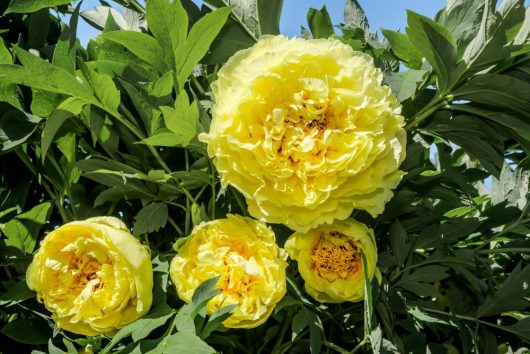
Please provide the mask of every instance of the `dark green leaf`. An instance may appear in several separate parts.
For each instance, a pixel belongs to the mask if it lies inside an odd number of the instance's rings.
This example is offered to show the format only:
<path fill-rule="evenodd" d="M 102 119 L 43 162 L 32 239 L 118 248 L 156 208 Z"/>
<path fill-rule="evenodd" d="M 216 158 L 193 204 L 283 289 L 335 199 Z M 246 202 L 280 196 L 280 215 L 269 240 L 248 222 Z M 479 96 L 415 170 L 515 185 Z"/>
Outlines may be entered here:
<path fill-rule="evenodd" d="M 521 264 L 518 264 L 508 277 L 499 290 L 492 297 L 487 297 L 485 302 L 478 307 L 477 316 L 480 317 L 485 317 L 504 312 L 522 310 L 528 306 L 528 302 L 525 298 L 530 297 L 530 288 L 528 285 L 528 279 L 530 279 L 530 267 L 528 264 L 526 267 L 522 268 Z"/>
<path fill-rule="evenodd" d="M 214 297 L 221 293 L 217 287 L 217 283 L 219 280 L 219 276 L 212 278 L 207 280 L 200 284 L 194 292 L 192 297 L 192 301 L 190 304 L 192 309 L 191 313 L 191 317 L 194 318 L 198 314 L 201 309 L 205 307 L 208 302 Z"/>
<path fill-rule="evenodd" d="M 19 111 L 12 110 L 5 113 L 0 119 L 0 146 L 2 151 L 11 149 L 23 143 L 28 140 L 30 136 L 34 133 L 42 119 L 36 116 Z"/>
<path fill-rule="evenodd" d="M 142 208 L 138 214 L 136 215 L 133 230 L 135 235 L 141 235 L 147 233 L 151 233 L 157 231 L 161 228 L 165 227 L 168 217 L 168 209 L 166 203 L 156 203 L 154 202 L 149 204 Z"/>
<path fill-rule="evenodd" d="M 48 326 L 46 322 L 40 319 L 34 318 L 35 319 L 20 318 L 8 323 L 1 329 L 1 333 L 13 340 L 17 342 L 32 345 L 47 344 L 49 339 L 52 335 L 52 328 Z"/>
<path fill-rule="evenodd" d="M 452 34 L 446 28 L 426 17 L 410 11 L 407 11 L 408 17 L 407 34 L 411 42 L 418 51 L 422 53 L 429 63 L 432 65 L 438 76 L 438 86 L 441 91 L 447 89 L 452 73 L 456 66 L 456 42 Z"/>

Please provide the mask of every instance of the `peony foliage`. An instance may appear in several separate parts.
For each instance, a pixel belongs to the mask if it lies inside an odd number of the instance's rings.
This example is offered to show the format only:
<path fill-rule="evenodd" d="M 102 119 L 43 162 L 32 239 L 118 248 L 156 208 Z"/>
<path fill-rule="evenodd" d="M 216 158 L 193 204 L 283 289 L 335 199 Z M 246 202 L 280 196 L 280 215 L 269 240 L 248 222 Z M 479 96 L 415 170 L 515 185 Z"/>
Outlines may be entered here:
<path fill-rule="evenodd" d="M 399 31 L 372 27 L 357 0 L 345 0 L 344 19 L 334 24 L 326 8 L 310 9 L 298 38 L 286 38 L 279 31 L 283 0 L 206 0 L 200 3 L 188 0 L 113 0 L 85 12 L 79 3 L 66 0 L 12 0 L 0 2 L 0 350 L 4 353 L 447 353 L 526 353 L 530 347 L 530 255 L 530 40 L 530 13 L 524 0 L 449 0 L 433 19 L 407 10 L 407 26 Z M 77 39 L 78 21 L 86 21 L 99 33 L 84 46 Z"/>

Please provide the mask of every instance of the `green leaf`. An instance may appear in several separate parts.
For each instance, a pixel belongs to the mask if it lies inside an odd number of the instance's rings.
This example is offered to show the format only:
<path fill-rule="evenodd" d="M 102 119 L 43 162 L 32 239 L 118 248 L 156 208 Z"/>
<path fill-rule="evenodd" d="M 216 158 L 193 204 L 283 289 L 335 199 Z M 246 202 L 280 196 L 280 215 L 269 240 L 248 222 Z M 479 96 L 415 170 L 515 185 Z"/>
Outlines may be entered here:
<path fill-rule="evenodd" d="M 209 317 L 208 321 L 202 330 L 200 337 L 205 340 L 212 332 L 222 327 L 222 323 L 229 317 L 231 316 L 231 312 L 239 305 L 233 304 L 231 305 L 223 306 Z"/>
<path fill-rule="evenodd" d="M 30 18 L 28 32 L 28 40 L 27 47 L 36 49 L 39 48 L 44 48 L 46 44 L 47 39 L 50 26 L 50 16 L 48 8 L 44 8 L 30 14 L 29 17 Z"/>
<path fill-rule="evenodd" d="M 404 61 L 407 66 L 413 69 L 420 69 L 422 66 L 422 60 L 423 56 L 421 52 L 417 50 L 411 42 L 406 34 L 395 31 L 388 30 L 386 29 L 382 29 L 382 33 L 389 42 L 392 50 L 396 55 L 396 56 Z"/>
<path fill-rule="evenodd" d="M 190 302 L 191 310 L 191 318 L 194 319 L 201 309 L 203 309 L 210 300 L 222 292 L 217 288 L 217 284 L 219 280 L 220 276 L 215 277 L 207 280 L 200 284 L 195 290 L 193 294 L 191 304 Z"/>
<path fill-rule="evenodd" d="M 396 73 L 392 72 L 385 76 L 385 83 L 389 85 L 400 103 L 408 99 L 414 95 L 418 87 L 418 83 L 424 82 L 424 77 L 427 72 L 426 70 L 408 70 L 408 71 Z"/>
<path fill-rule="evenodd" d="M 32 345 L 48 344 L 48 338 L 52 338 L 52 329 L 46 322 L 41 319 L 37 318 L 30 319 L 26 318 L 18 318 L 13 321 L 9 322 L 1 329 L 1 333 L 7 337 L 17 342 Z"/>
<path fill-rule="evenodd" d="M 6 292 L 3 293 L 0 297 L 0 306 L 8 307 L 20 303 L 24 301 L 35 297 L 35 292 L 29 289 L 25 279 L 9 287 Z"/>
<path fill-rule="evenodd" d="M 368 20 L 362 8 L 357 0 L 347 0 L 344 10 L 344 16 L 345 26 L 348 28 L 358 28 L 363 29 L 365 33 L 369 32 L 369 25 Z"/>
<path fill-rule="evenodd" d="M 166 203 L 160 203 L 152 202 L 141 209 L 139 213 L 136 215 L 133 230 L 135 235 L 140 235 L 148 233 L 156 232 L 161 228 L 165 227 L 168 217 L 168 209 Z"/>
<path fill-rule="evenodd" d="M 389 231 L 390 243 L 396 262 L 399 267 L 404 264 L 409 252 L 410 248 L 411 248 L 409 243 L 407 243 L 407 235 L 405 230 L 398 219 L 392 223 Z"/>
<path fill-rule="evenodd" d="M 164 337 L 155 349 L 149 352 L 151 354 L 171 354 L 175 353 L 184 354 L 195 354 L 199 353 L 204 354 L 213 354 L 217 351 L 211 347 L 197 336 L 195 334 L 188 332 L 179 332 L 165 337 Z"/>
<path fill-rule="evenodd" d="M 450 275 L 446 272 L 449 268 L 442 266 L 438 265 L 422 266 L 411 273 L 404 276 L 401 279 L 398 283 L 400 286 L 406 283 L 429 282 L 433 283 L 445 279 Z"/>
<path fill-rule="evenodd" d="M 5 151 L 13 148 L 27 141 L 35 131 L 42 119 L 36 116 L 16 110 L 9 110 L 0 119 L 0 151 Z"/>
<path fill-rule="evenodd" d="M 96 71 L 92 70 L 84 65 L 81 65 L 82 70 L 93 89 L 97 98 L 105 108 L 107 110 L 111 112 L 117 112 L 118 107 L 120 104 L 120 93 L 117 89 L 112 79 L 109 75 L 97 73 Z M 116 31 L 111 33 L 117 33 Z"/>
<path fill-rule="evenodd" d="M 502 328 L 508 331 L 517 335 L 522 338 L 528 342 L 530 342 L 530 317 L 527 317 L 523 319 L 512 325 L 508 326 L 502 326 Z"/>
<path fill-rule="evenodd" d="M 140 142 L 147 145 L 156 146 L 172 147 L 179 146 L 181 140 L 181 136 L 174 133 L 168 132 L 162 132 L 162 133 L 152 136 Z"/>
<path fill-rule="evenodd" d="M 89 87 L 79 82 L 77 78 L 66 70 L 62 68 L 49 63 L 26 51 L 16 47 L 15 52 L 24 66 L 0 64 L 0 79 L 14 83 L 27 86 L 45 91 L 54 92 L 82 98 L 88 101 L 93 101 L 94 99 L 92 91 Z"/>
<path fill-rule="evenodd" d="M 279 25 L 283 4 L 283 0 L 257 0 L 257 4 L 259 17 L 259 23 L 262 35 L 269 34 L 275 35 L 280 33 Z"/>
<path fill-rule="evenodd" d="M 31 253 L 34 249 L 41 229 L 48 219 L 51 212 L 52 206 L 51 202 L 45 202 L 34 207 L 30 210 L 17 216 L 8 222 L 3 230 L 3 231 L 7 238 L 6 240 L 6 244 L 17 248 L 26 253 Z"/>
<path fill-rule="evenodd" d="M 528 279 L 530 279 L 530 265 L 526 265 L 523 269 L 520 262 L 511 273 L 498 291 L 492 296 L 488 296 L 485 302 L 480 305 L 477 311 L 477 317 L 485 317 L 502 313 L 502 312 L 523 310 L 528 307 L 528 301 L 527 299 L 530 295 L 530 288 L 528 285 Z"/>
<path fill-rule="evenodd" d="M 439 24 L 428 18 L 408 10 L 408 23 L 406 31 L 411 42 L 417 50 L 423 54 L 423 55 L 432 66 L 438 75 L 438 85 L 440 90 L 443 91 L 447 89 L 452 73 L 456 66 L 456 41 L 452 34 L 445 28 Z"/>
<path fill-rule="evenodd" d="M 168 107 L 160 107 L 164 117 L 165 124 L 177 137 L 176 144 L 185 147 L 196 137 L 198 131 L 199 109 L 198 111 L 197 101 L 193 101 L 190 106 L 187 95 L 183 90 L 177 98 L 175 102 L 175 109 Z"/>
<path fill-rule="evenodd" d="M 207 52 L 211 44 L 225 23 L 232 10 L 232 7 L 226 7 L 214 11 L 206 15 L 196 22 L 190 31 L 186 41 L 186 44 L 181 51 L 175 52 L 176 68 L 176 74 L 178 79 L 178 83 L 181 89 L 186 80 L 192 72 L 195 66 L 204 56 Z"/>
<path fill-rule="evenodd" d="M 188 28 L 188 15 L 182 5 L 180 0 L 161 0 L 157 1 L 148 1 L 146 5 L 148 27 L 157 40 L 163 50 L 162 55 L 157 59 L 164 58 L 170 67 L 174 67 L 175 59 L 174 55 L 184 55 L 183 49 L 185 45 Z M 179 51 L 175 52 L 178 47 Z"/>
<path fill-rule="evenodd" d="M 294 316 L 291 323 L 292 339 L 293 340 L 309 325 L 309 313 L 305 308 L 302 310 L 297 312 Z"/>
<path fill-rule="evenodd" d="M 517 47 L 513 47 L 508 44 L 517 33 L 514 29 L 518 29 L 525 16 L 524 0 L 504 0 L 499 8 L 497 13 L 495 13 L 495 3 L 491 0 L 484 1 L 482 18 L 480 27 L 478 32 L 465 50 L 463 57 L 469 68 L 479 70 L 510 56 L 511 52 L 517 50 Z"/>
<path fill-rule="evenodd" d="M 4 13 L 4 15 L 11 13 L 30 13 L 35 12 L 43 8 L 52 7 L 71 3 L 71 0 L 11 0 L 10 5 Z"/>
<path fill-rule="evenodd" d="M 134 341 L 139 341 L 145 338 L 154 330 L 165 324 L 169 318 L 174 315 L 174 311 L 163 302 L 151 311 L 145 316 L 122 328 L 114 335 L 112 339 L 102 351 L 103 352 L 107 352 L 124 338 L 125 338 L 131 334 Z"/>
<path fill-rule="evenodd" d="M 327 38 L 334 34 L 333 24 L 330 17 L 325 5 L 319 10 L 310 8 L 307 14 L 307 21 L 312 34 L 313 38 L 317 39 L 320 38 Z"/>
<path fill-rule="evenodd" d="M 86 102 L 77 98 L 71 97 L 59 105 L 59 106 L 46 121 L 42 132 L 41 145 L 42 152 L 41 153 L 41 158 L 44 162 L 48 150 L 54 140 L 55 136 L 59 130 L 68 119 L 74 116 L 79 115 Z"/>
<path fill-rule="evenodd" d="M 452 116 L 451 121 L 440 112 L 440 114 L 436 114 L 430 122 L 427 128 L 430 132 L 436 133 L 461 147 L 471 156 L 479 159 L 486 170 L 495 176 L 498 176 L 502 167 L 504 160 L 504 145 L 496 130 L 492 128 L 482 121 L 473 116 L 460 114 Z M 474 139 L 468 139 L 471 134 Z"/>
<path fill-rule="evenodd" d="M 116 43 L 121 45 L 133 54 L 150 65 L 156 70 L 161 73 L 165 73 L 168 69 L 163 60 L 160 59 L 166 54 L 162 48 L 154 38 L 146 34 L 140 32 L 124 30 L 116 31 L 107 32 L 101 35 L 102 39 Z M 158 1 L 154 1 L 153 3 L 158 3 Z"/>
<path fill-rule="evenodd" d="M 445 9 L 442 12 L 439 22 L 453 34 L 457 41 L 458 49 L 459 54 L 463 52 L 467 46 L 473 39 L 476 36 L 480 26 L 484 9 L 484 0 L 452 0 L 447 2 Z"/>
<path fill-rule="evenodd" d="M 473 77 L 453 92 L 454 96 L 463 99 L 490 106 L 498 107 L 508 111 L 515 111 L 530 119 L 530 83 L 515 78 L 508 75 L 496 74 L 481 74 Z"/>

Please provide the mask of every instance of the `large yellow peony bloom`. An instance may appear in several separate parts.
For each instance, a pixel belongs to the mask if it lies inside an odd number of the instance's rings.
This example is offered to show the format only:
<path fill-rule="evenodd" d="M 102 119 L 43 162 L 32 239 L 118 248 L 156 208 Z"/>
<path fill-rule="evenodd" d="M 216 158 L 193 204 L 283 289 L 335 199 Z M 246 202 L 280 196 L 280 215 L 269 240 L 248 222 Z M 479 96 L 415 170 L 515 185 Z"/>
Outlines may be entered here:
<path fill-rule="evenodd" d="M 113 217 L 97 217 L 68 223 L 48 234 L 43 240 L 40 247 L 27 271 L 26 278 L 29 287 L 37 292 L 38 299 L 43 302 L 47 309 L 52 312 L 52 317 L 58 326 L 68 331 L 85 335 L 94 335 L 101 334 L 112 335 L 120 328 L 134 321 L 148 312 L 152 302 L 152 293 L 153 281 L 152 266 L 148 250 L 132 236 L 123 222 Z"/>
<path fill-rule="evenodd" d="M 276 245 L 274 232 L 262 222 L 236 215 L 228 215 L 228 219 L 221 219 L 198 225 L 187 240 L 181 247 L 171 263 L 170 270 L 171 279 L 176 286 L 179 297 L 184 301 L 189 303 L 196 288 L 203 282 L 216 276 L 221 276 L 217 285 L 222 292 L 207 303 L 207 311 L 210 315 L 222 306 L 237 304 L 231 316 L 222 324 L 227 328 L 253 328 L 265 322 L 286 292 L 286 253 Z"/>
<path fill-rule="evenodd" d="M 285 224 L 294 230 L 304 232 L 319 225 L 348 218 L 354 208 L 365 210 L 374 216 L 380 214 L 403 174 L 398 168 L 405 155 L 406 138 L 399 104 L 389 87 L 381 85 L 383 74 L 374 66 L 372 58 L 336 40 L 317 40 L 291 39 L 281 36 L 264 36 L 252 48 L 241 51 L 234 55 L 218 73 L 218 80 L 211 85 L 216 100 L 209 134 L 200 134 L 199 139 L 208 144 L 208 150 L 221 176 L 223 185 L 232 185 L 246 197 L 250 214 L 263 221 Z"/>
<path fill-rule="evenodd" d="M 298 269 L 305 282 L 305 291 L 317 301 L 335 303 L 347 301 L 355 302 L 364 299 L 364 284 L 365 280 L 361 250 L 365 253 L 368 268 L 367 272 L 371 280 L 376 271 L 377 251 L 373 231 L 363 224 L 352 220 L 345 220 L 311 230 L 307 234 L 296 232 L 286 241 L 285 248 L 292 259 L 298 260 Z"/>

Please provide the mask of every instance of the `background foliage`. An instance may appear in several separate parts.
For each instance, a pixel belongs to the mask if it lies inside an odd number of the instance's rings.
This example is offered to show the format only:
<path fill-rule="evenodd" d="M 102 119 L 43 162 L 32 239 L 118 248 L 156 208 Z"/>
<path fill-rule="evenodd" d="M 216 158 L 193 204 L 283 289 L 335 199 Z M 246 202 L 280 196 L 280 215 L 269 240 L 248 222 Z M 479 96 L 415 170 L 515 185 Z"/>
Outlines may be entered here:
<path fill-rule="evenodd" d="M 253 330 L 226 330 L 219 327 L 231 308 L 206 318 L 203 305 L 216 293 L 212 282 L 204 283 L 189 306 L 178 300 L 173 285 L 168 282 L 168 262 L 175 253 L 173 246 L 199 222 L 223 217 L 228 212 L 247 215 L 243 197 L 232 188 L 221 188 L 215 170 L 196 134 L 208 130 L 212 98 L 209 87 L 221 65 L 237 50 L 251 46 L 263 34 L 277 34 L 282 0 L 206 0 L 200 9 L 191 1 L 149 0 L 145 9 L 135 0 L 100 1 L 103 7 L 82 13 L 67 0 L 13 0 L 0 3 L 0 186 L 0 319 L 2 352 L 28 352 L 75 353 L 89 345 L 94 352 L 204 353 L 218 351 L 226 353 L 368 352 L 383 353 L 524 353 L 530 342 L 530 268 L 528 264 L 530 248 L 529 172 L 530 130 L 530 12 L 521 0 L 450 0 L 433 20 L 409 11 L 406 33 L 382 29 L 383 39 L 373 30 L 356 0 L 346 0 L 343 23 L 333 25 L 325 8 L 310 10 L 300 36 L 318 38 L 334 37 L 372 56 L 402 104 L 408 132 L 407 158 L 402 167 L 407 174 L 383 214 L 375 220 L 360 211 L 353 216 L 376 229 L 382 282 L 370 284 L 364 303 L 318 304 L 307 297 L 294 263 L 288 269 L 288 293 L 267 323 Z M 151 248 L 155 271 L 155 299 L 150 314 L 123 329 L 113 338 L 76 336 L 58 329 L 25 283 L 25 270 L 43 234 L 64 222 L 99 215 L 116 215 L 132 227 L 133 233 Z M 76 38 L 76 26 L 81 17 L 102 31 L 83 48 Z M 273 224 L 280 246 L 291 231 Z M 59 14 L 72 14 L 69 25 L 59 20 Z M 110 8 L 121 4 L 122 14 Z"/>

